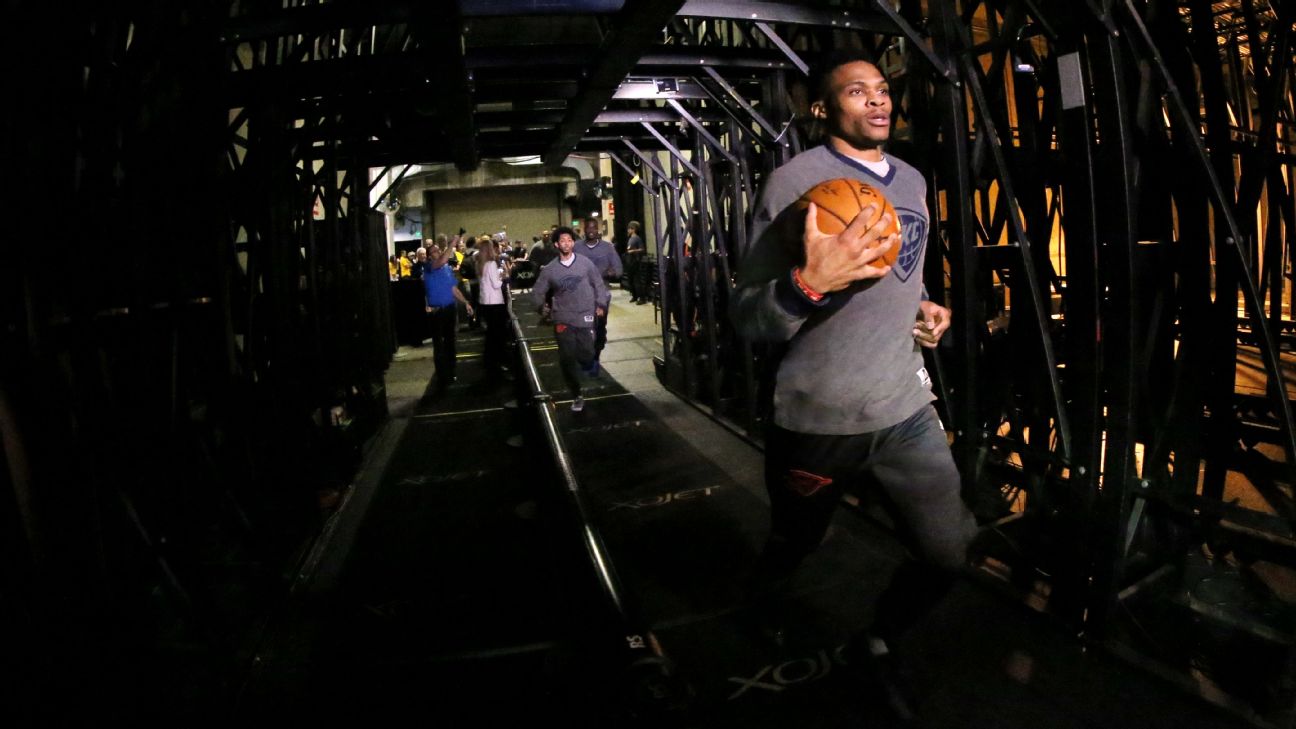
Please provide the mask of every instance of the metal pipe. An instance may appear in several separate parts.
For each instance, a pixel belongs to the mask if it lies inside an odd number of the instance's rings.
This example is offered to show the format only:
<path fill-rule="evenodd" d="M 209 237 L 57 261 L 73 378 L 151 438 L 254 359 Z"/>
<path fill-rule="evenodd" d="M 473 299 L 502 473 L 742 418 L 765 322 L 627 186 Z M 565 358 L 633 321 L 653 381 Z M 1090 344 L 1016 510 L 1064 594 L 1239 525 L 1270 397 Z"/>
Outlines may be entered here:
<path fill-rule="evenodd" d="M 669 674 L 669 668 L 659 642 L 648 627 L 634 612 L 626 599 L 624 589 L 597 526 L 594 514 L 587 502 L 571 462 L 569 451 L 557 424 L 555 404 L 551 395 L 544 390 L 528 346 L 510 300 L 507 304 L 519 354 L 544 435 L 570 503 L 581 523 L 581 539 L 590 559 L 602 591 L 621 620 L 621 627 L 625 628 L 624 643 L 620 646 L 628 656 L 627 666 L 635 667 L 650 662 Z"/>

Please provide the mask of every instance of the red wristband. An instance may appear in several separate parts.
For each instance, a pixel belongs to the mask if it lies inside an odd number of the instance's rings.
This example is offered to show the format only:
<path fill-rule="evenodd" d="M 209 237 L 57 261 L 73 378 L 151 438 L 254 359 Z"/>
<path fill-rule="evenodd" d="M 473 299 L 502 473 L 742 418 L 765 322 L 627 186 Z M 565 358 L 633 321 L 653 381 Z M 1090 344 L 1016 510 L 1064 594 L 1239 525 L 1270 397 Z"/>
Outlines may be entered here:
<path fill-rule="evenodd" d="M 801 292 L 804 295 L 813 302 L 819 302 L 824 298 L 825 294 L 818 292 L 814 290 L 806 284 L 801 276 L 799 267 L 794 267 L 792 271 L 793 281 Z"/>

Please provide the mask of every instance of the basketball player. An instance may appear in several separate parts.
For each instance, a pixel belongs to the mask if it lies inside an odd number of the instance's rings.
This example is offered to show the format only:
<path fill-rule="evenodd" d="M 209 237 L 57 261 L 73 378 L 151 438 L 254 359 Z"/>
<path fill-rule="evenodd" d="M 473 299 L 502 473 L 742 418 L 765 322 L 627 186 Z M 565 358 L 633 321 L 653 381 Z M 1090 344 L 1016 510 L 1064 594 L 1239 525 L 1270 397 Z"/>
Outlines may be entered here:
<path fill-rule="evenodd" d="M 561 371 L 572 394 L 572 412 L 582 412 L 585 403 L 582 396 L 581 373 L 591 374 L 591 363 L 596 361 L 595 328 L 597 317 L 605 316 L 612 295 L 604 282 L 600 272 L 590 258 L 574 254 L 575 234 L 571 228 L 559 227 L 553 236 L 560 256 L 542 268 L 532 290 L 533 300 L 542 311 L 548 311 L 554 324 Z"/>
<path fill-rule="evenodd" d="M 885 152 L 893 108 L 886 78 L 856 50 L 830 53 L 810 77 L 811 114 L 825 129 L 826 144 L 807 150 L 770 175 L 757 202 L 750 242 L 741 260 L 732 312 L 734 323 L 745 337 L 789 345 L 777 369 L 772 424 L 765 439 L 765 478 L 772 509 L 772 532 L 757 567 L 755 583 L 766 590 L 777 586 L 821 542 L 844 489 L 863 485 L 879 490 L 910 553 L 880 597 L 871 624 L 847 645 L 847 661 L 866 670 L 897 715 L 910 719 L 913 702 L 896 675 L 895 647 L 898 636 L 932 607 L 949 588 L 975 529 L 974 519 L 959 497 L 960 483 L 933 400 L 918 346 L 935 347 L 950 325 L 951 311 L 926 299 L 920 277 L 929 224 L 925 179 L 916 169 Z M 837 236 L 819 232 L 814 205 L 805 213 L 793 204 L 817 183 L 836 178 L 858 179 L 879 189 L 897 210 L 902 232 L 884 237 L 889 215 L 867 226 L 876 209 L 868 206 Z M 893 246 L 900 247 L 895 265 L 883 265 L 879 257 Z"/>

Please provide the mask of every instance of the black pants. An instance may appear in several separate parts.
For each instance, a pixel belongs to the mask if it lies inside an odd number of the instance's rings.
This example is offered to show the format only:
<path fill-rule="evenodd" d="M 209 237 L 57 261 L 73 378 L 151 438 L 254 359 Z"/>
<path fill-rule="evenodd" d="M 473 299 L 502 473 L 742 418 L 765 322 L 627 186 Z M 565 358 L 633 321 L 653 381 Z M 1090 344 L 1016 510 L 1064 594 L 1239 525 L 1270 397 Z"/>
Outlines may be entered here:
<path fill-rule="evenodd" d="M 442 307 L 435 307 L 428 315 L 428 322 L 433 345 L 435 367 L 440 386 L 444 387 L 454 378 L 457 354 L 456 345 L 457 314 L 455 304 Z"/>
<path fill-rule="evenodd" d="M 644 300 L 647 296 L 640 271 L 643 265 L 644 254 L 640 253 L 629 253 L 626 257 L 626 275 L 630 291 L 633 299 L 638 300 Z"/>
<path fill-rule="evenodd" d="M 508 331 L 509 325 L 507 304 L 483 304 L 476 308 L 479 318 L 485 323 L 484 362 L 487 378 L 498 377 L 507 362 Z"/>
<path fill-rule="evenodd" d="M 480 294 L 480 284 L 478 280 L 469 280 L 468 285 L 469 292 L 468 301 L 475 302 L 479 300 Z M 468 324 L 469 328 L 475 330 L 480 327 L 480 318 L 477 314 L 476 308 L 474 306 L 474 313 L 468 317 Z"/>
<path fill-rule="evenodd" d="M 594 331 L 588 328 L 576 327 L 558 323 L 555 327 L 555 338 L 558 346 L 560 366 L 565 381 L 573 397 L 579 397 L 581 393 L 581 378 L 583 371 L 589 368 L 596 356 Z"/>
<path fill-rule="evenodd" d="M 933 408 L 927 405 L 901 423 L 876 432 L 845 436 L 796 433 L 772 425 L 766 439 L 766 486 L 771 502 L 772 531 L 757 571 L 758 587 L 776 588 L 823 539 L 844 490 L 863 486 L 877 489 L 882 502 L 892 516 L 912 559 L 899 568 L 880 598 L 871 631 L 885 638 L 894 638 L 929 611 L 941 599 L 953 581 L 955 571 L 964 565 L 968 546 L 976 530 L 975 519 L 960 498 L 960 480 L 940 422 Z"/>
<path fill-rule="evenodd" d="M 596 315 L 595 319 L 594 340 L 594 359 L 598 359 L 606 344 L 607 340 L 607 324 L 609 311 L 605 311 L 602 315 Z"/>

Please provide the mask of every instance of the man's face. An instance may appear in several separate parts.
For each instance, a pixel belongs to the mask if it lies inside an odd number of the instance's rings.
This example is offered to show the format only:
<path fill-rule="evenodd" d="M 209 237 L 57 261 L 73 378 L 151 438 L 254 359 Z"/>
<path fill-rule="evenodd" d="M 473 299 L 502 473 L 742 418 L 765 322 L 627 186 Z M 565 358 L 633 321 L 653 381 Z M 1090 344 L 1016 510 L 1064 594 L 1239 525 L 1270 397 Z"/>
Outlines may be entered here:
<path fill-rule="evenodd" d="M 551 235 L 547 230 L 542 236 L 543 243 L 547 246 L 551 241 Z"/>
<path fill-rule="evenodd" d="M 584 236 L 587 241 L 596 241 L 600 239 L 600 233 L 598 221 L 592 219 L 584 221 Z"/>
<path fill-rule="evenodd" d="M 574 240 L 570 235 L 563 233 L 558 236 L 556 243 L 556 245 L 561 254 L 565 257 L 573 253 L 574 247 Z"/>
<path fill-rule="evenodd" d="M 890 134 L 892 105 L 888 84 L 876 66 L 863 60 L 838 66 L 830 75 L 826 99 L 812 103 L 811 109 L 815 117 L 826 121 L 829 134 L 847 142 L 857 149 L 875 148 L 888 140 Z"/>

